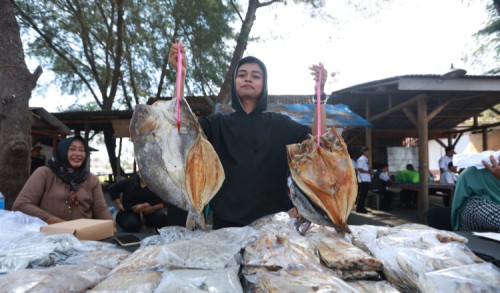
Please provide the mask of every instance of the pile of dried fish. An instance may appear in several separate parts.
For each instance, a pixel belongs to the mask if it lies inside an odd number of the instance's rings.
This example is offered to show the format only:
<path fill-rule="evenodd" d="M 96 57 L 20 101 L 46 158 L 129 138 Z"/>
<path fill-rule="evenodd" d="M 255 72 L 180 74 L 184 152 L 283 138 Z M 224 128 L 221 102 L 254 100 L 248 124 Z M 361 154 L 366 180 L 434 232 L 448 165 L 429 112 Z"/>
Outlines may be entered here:
<path fill-rule="evenodd" d="M 9 292 L 169 292 L 319 292 L 323 291 L 360 292 L 467 292 L 475 291 L 494 292 L 499 288 L 500 270 L 474 255 L 463 243 L 466 239 L 452 232 L 436 230 L 422 225 L 402 225 L 397 227 L 351 226 L 353 235 L 340 233 L 329 227 L 312 224 L 303 236 L 295 228 L 295 219 L 289 217 L 287 213 L 280 213 L 259 220 L 246 227 L 221 229 L 212 231 L 193 231 L 180 227 L 167 227 L 160 230 L 161 235 L 152 236 L 155 241 L 141 241 L 141 247 L 131 254 L 113 245 L 90 241 L 64 242 L 70 235 L 54 235 L 44 240 L 62 244 L 72 244 L 73 249 L 58 265 L 39 269 L 31 268 L 0 275 L 0 289 Z M 53 250 L 45 250 L 46 256 L 39 255 L 38 260 L 48 259 Z M 25 252 L 18 250 L 16 256 L 21 258 Z"/>
<path fill-rule="evenodd" d="M 454 267 L 446 269 L 429 272 L 421 275 L 417 282 L 417 286 L 420 292 L 493 292 L 500 292 L 500 269 L 492 264 L 490 263 L 481 263 L 479 264 L 474 264 Z"/>
<path fill-rule="evenodd" d="M 382 265 L 378 260 L 359 248 L 349 243 L 345 239 L 338 237 L 333 238 L 325 238 L 316 244 L 321 260 L 330 268 L 337 270 L 342 279 L 380 279 L 379 273 L 382 269 Z"/>
<path fill-rule="evenodd" d="M 245 247 L 242 264 L 243 287 L 249 290 L 264 290 L 264 292 L 271 292 L 275 286 L 282 286 L 281 282 L 288 283 L 293 287 L 284 286 L 283 290 L 294 288 L 299 288 L 305 292 L 312 291 L 316 288 L 332 288 L 339 285 L 349 287 L 346 281 L 362 279 L 367 280 L 380 280 L 381 276 L 382 265 L 377 259 L 346 241 L 343 235 L 328 227 L 313 224 L 304 236 L 296 231 L 293 223 L 294 219 L 289 218 L 286 213 L 279 213 L 274 216 L 259 220 L 258 223 L 252 223 L 252 227 L 259 227 L 260 237 Z M 313 273 L 329 277 L 313 278 L 302 281 L 290 272 Z M 289 278 L 298 280 L 296 282 L 289 280 Z"/>
<path fill-rule="evenodd" d="M 162 276 L 162 272 L 152 271 L 145 271 L 143 272 L 136 272 L 120 273 L 112 274 L 103 281 L 98 284 L 86 293 L 98 293 L 121 292 L 154 292 L 155 288 L 157 288 Z"/>
<path fill-rule="evenodd" d="M 167 202 L 189 212 L 187 227 L 191 229 L 196 227 L 205 228 L 204 218 L 202 212 L 205 206 L 220 188 L 225 178 L 224 171 L 217 154 L 206 138 L 196 116 L 192 112 L 186 100 L 181 98 L 180 104 L 181 114 L 180 131 L 177 127 L 176 116 L 176 100 L 166 101 L 159 101 L 151 105 L 136 105 L 130 124 L 130 133 L 134 146 L 135 157 L 142 176 L 150 189 Z"/>
<path fill-rule="evenodd" d="M 393 228 L 381 228 L 378 232 L 367 233 L 377 238 L 369 240 L 365 238 L 368 242 L 363 243 L 363 246 L 383 264 L 383 271 L 385 278 L 389 281 L 398 289 L 404 292 L 413 292 L 418 291 L 417 280 L 427 273 L 484 262 L 473 253 L 464 243 L 466 239 L 452 232 L 438 230 L 422 225 L 403 225 Z M 355 235 L 363 234 L 363 231 L 377 229 L 374 225 L 370 227 L 365 225 L 365 227 L 352 227 Z"/>
<path fill-rule="evenodd" d="M 86 289 L 91 288 L 105 278 L 110 269 L 99 266 L 84 264 L 82 265 L 63 265 L 41 269 L 24 269 L 16 271 L 6 275 L 0 275 L 0 287 L 2 292 L 52 292 L 56 293 L 75 292 L 84 292 Z"/>
<path fill-rule="evenodd" d="M 340 232 L 349 232 L 347 221 L 348 216 L 355 203 L 357 195 L 357 181 L 355 172 L 345 143 L 335 128 L 331 127 L 326 133 L 321 136 L 319 148 L 314 137 L 297 144 L 287 145 L 288 161 L 292 179 L 297 186 L 292 188 L 291 197 L 300 214 L 309 221 L 321 225 L 332 225 Z M 326 222 L 321 214 L 326 214 Z"/>
<path fill-rule="evenodd" d="M 331 274 L 314 271 L 300 270 L 282 270 L 278 272 L 268 273 L 264 274 L 256 288 L 265 292 L 269 293 L 288 292 L 305 292 L 309 293 L 320 292 L 351 292 L 355 293 L 359 292 L 356 290 L 347 283 Z"/>

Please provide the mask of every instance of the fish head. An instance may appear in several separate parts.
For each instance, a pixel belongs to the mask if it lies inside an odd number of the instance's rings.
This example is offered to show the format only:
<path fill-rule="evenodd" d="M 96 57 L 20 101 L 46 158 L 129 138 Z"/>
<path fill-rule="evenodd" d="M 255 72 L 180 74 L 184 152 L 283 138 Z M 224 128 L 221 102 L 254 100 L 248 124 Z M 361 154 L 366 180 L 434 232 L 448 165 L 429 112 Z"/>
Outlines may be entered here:
<path fill-rule="evenodd" d="M 155 130 L 159 128 L 159 115 L 152 106 L 139 104 L 135 107 L 133 116 L 130 122 L 130 128 L 129 126 L 131 140 L 135 143 L 139 143 L 139 144 L 149 137 Z"/>

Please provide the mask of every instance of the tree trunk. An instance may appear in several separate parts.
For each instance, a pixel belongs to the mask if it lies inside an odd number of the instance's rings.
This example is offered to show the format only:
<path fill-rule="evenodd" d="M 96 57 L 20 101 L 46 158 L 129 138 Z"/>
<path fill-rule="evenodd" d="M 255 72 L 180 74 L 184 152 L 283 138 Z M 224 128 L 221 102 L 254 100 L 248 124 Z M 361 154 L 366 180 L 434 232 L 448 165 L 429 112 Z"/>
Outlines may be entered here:
<path fill-rule="evenodd" d="M 255 17 L 256 10 L 260 7 L 258 0 L 250 0 L 248 6 L 247 12 L 241 28 L 240 32 L 230 65 L 227 73 L 218 95 L 216 98 L 216 102 L 225 104 L 229 104 L 231 100 L 231 85 L 232 75 L 239 61 L 242 57 L 247 47 L 249 37 L 253 24 Z"/>
<path fill-rule="evenodd" d="M 5 196 L 6 201 L 5 208 L 10 210 L 15 199 L 29 176 L 29 171 L 31 144 L 31 131 L 32 119 L 29 107 L 29 100 L 31 96 L 31 92 L 42 71 L 39 66 L 33 74 L 28 71 L 24 58 L 24 54 L 21 41 L 19 27 L 15 18 L 10 0 L 0 0 L 0 190 Z"/>

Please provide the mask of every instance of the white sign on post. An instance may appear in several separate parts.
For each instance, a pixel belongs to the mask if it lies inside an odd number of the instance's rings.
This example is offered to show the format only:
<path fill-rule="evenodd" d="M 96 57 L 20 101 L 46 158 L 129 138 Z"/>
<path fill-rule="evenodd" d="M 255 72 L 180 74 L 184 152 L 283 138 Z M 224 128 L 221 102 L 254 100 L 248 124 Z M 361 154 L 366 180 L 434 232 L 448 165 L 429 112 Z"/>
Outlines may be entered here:
<path fill-rule="evenodd" d="M 417 171 L 418 169 L 418 147 L 387 147 L 388 165 L 390 172 L 396 172 L 400 170 L 406 170 L 406 164 L 412 164 Z"/>

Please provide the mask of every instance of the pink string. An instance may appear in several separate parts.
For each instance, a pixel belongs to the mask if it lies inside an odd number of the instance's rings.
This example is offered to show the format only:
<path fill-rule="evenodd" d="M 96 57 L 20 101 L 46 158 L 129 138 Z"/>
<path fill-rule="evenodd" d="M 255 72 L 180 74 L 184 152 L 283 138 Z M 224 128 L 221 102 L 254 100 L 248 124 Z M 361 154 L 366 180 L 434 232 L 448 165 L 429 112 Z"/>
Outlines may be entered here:
<path fill-rule="evenodd" d="M 322 134 L 321 131 L 321 84 L 323 69 L 323 65 L 324 64 L 320 63 L 320 69 L 318 78 L 316 82 L 316 91 L 317 111 L 317 146 L 319 149 L 320 145 L 320 138 Z"/>
<path fill-rule="evenodd" d="M 176 94 L 176 122 L 177 124 L 178 132 L 180 132 L 180 111 L 181 113 L 180 107 L 181 91 L 182 71 L 182 44 L 179 40 L 178 44 L 177 49 L 178 47 L 177 67 Z"/>

